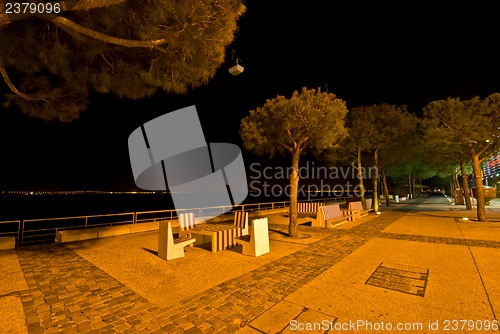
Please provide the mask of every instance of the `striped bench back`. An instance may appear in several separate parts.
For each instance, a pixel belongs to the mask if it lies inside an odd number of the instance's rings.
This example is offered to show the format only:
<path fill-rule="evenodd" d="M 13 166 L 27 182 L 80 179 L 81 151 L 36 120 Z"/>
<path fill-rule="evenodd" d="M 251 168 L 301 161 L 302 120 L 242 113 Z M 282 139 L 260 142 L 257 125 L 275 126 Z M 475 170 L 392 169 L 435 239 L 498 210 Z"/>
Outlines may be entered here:
<path fill-rule="evenodd" d="M 240 229 L 242 234 L 240 235 L 248 235 L 249 231 L 248 224 L 248 212 L 240 211 L 235 211 L 234 222 L 234 226 Z"/>
<path fill-rule="evenodd" d="M 362 202 L 360 201 L 356 201 L 354 202 L 350 202 L 349 205 L 349 210 L 363 210 Z"/>
<path fill-rule="evenodd" d="M 189 212 L 187 213 L 183 213 L 179 214 L 179 220 L 180 228 L 182 231 L 186 231 L 192 228 L 196 228 L 195 216 L 194 212 Z"/>
<path fill-rule="evenodd" d="M 296 210 L 300 213 L 315 213 L 319 210 L 317 209 L 322 206 L 322 203 L 315 202 L 313 203 L 298 203 L 298 210 Z"/>
<path fill-rule="evenodd" d="M 338 204 L 334 204 L 332 205 L 324 206 L 320 207 L 323 213 L 323 217 L 327 220 L 337 217 L 342 216 L 342 213 L 340 209 L 340 205 Z"/>
<path fill-rule="evenodd" d="M 234 219 L 234 226 L 237 227 L 244 229 L 245 229 L 247 224 L 248 218 L 248 212 L 240 211 L 235 211 L 234 214 L 235 214 Z"/>

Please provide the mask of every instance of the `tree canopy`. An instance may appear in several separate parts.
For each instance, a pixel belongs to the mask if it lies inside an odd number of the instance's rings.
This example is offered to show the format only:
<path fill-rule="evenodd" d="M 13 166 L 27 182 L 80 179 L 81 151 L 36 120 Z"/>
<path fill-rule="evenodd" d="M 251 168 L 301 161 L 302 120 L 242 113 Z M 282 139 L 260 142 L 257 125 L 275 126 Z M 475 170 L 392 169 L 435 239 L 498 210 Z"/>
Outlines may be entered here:
<path fill-rule="evenodd" d="M 272 99 L 267 99 L 263 106 L 250 111 L 249 115 L 242 120 L 240 128 L 240 134 L 243 140 L 245 148 L 259 155 L 269 154 L 270 158 L 277 154 L 291 153 L 296 151 L 304 153 L 306 148 L 317 151 L 332 149 L 338 146 L 340 140 L 347 136 L 347 131 L 344 126 L 344 120 L 347 113 L 347 109 L 343 100 L 337 98 L 335 94 L 323 92 L 319 89 L 309 89 L 303 88 L 301 92 L 295 91 L 289 99 L 279 95 Z"/>
<path fill-rule="evenodd" d="M 160 89 L 170 93 L 182 93 L 207 83 L 214 75 L 224 60 L 226 47 L 233 41 L 238 19 L 247 10 L 241 0 L 192 0 L 182 1 L 160 0 L 131 1 L 119 0 L 76 0 L 60 1 L 60 12 L 34 12 L 26 11 L 6 13 L 7 0 L 0 0 L 0 71 L 5 82 L 12 92 L 7 97 L 6 107 L 17 105 L 28 115 L 49 120 L 71 121 L 78 118 L 87 105 L 90 90 L 125 98 L 138 99 L 150 96 Z"/>
<path fill-rule="evenodd" d="M 406 105 L 399 106 L 385 103 L 366 106 L 359 106 L 351 109 L 348 116 L 348 121 L 350 132 L 348 142 L 353 143 L 347 146 L 352 146 L 356 148 L 358 159 L 357 167 L 359 172 L 362 165 L 360 159 L 360 152 L 369 153 L 373 158 L 373 162 L 376 172 L 373 181 L 373 209 L 378 212 L 378 196 L 376 196 L 378 189 L 378 178 L 380 171 L 382 173 L 386 198 L 388 198 L 384 169 L 394 163 L 392 156 L 398 154 L 394 151 L 400 141 L 407 140 L 411 135 L 416 127 L 417 121 L 416 117 L 408 112 Z M 362 180 L 360 177 L 360 188 L 363 189 Z"/>

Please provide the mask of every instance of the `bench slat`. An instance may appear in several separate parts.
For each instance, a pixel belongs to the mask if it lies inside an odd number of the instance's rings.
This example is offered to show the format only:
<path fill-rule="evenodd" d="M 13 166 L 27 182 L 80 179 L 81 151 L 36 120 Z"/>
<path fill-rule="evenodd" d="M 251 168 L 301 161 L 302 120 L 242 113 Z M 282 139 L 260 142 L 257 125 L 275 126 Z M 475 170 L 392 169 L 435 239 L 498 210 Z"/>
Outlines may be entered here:
<path fill-rule="evenodd" d="M 324 204 L 317 202 L 300 202 L 302 203 L 297 203 L 297 213 L 298 217 L 313 217 L 317 218 L 317 214 L 319 209 Z"/>
<path fill-rule="evenodd" d="M 174 244 L 176 244 L 186 241 L 193 239 L 194 238 L 190 238 L 189 236 L 185 236 L 181 237 L 174 239 Z"/>

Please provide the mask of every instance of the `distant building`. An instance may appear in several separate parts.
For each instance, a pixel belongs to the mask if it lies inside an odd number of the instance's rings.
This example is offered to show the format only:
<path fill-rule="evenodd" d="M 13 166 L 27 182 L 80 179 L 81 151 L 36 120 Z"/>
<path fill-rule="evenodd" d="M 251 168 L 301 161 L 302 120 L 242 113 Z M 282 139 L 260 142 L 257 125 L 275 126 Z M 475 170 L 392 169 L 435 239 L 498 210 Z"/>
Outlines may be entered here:
<path fill-rule="evenodd" d="M 500 191 L 500 154 L 497 154 L 489 159 L 483 163 L 482 169 L 484 181 L 484 185 L 495 187 Z"/>

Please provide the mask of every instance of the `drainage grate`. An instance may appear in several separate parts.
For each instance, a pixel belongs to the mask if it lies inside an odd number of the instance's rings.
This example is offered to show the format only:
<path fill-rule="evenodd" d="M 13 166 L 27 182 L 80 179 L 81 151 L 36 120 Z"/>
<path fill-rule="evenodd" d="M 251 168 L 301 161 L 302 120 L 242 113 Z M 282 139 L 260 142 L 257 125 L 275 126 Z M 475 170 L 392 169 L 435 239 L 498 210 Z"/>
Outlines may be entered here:
<path fill-rule="evenodd" d="M 429 273 L 429 269 L 383 262 L 377 268 L 368 279 L 365 284 L 414 295 L 424 297 Z"/>

